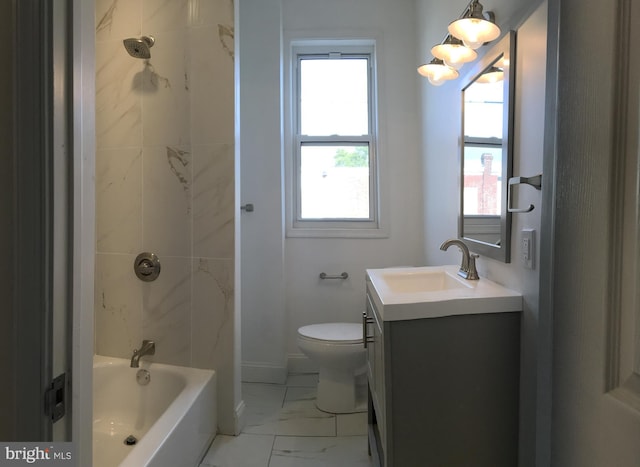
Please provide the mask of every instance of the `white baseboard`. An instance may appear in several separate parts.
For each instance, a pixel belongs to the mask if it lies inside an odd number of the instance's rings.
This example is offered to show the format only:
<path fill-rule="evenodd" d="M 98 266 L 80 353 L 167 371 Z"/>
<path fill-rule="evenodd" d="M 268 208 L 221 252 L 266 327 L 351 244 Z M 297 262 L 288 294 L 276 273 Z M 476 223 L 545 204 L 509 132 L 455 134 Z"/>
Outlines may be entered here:
<path fill-rule="evenodd" d="M 313 362 L 306 356 L 300 353 L 301 354 L 289 354 L 287 358 L 287 365 L 289 373 L 318 373 L 318 369 L 317 365 Z"/>
<path fill-rule="evenodd" d="M 244 427 L 246 422 L 246 417 L 245 410 L 246 406 L 243 399 L 237 406 L 235 410 L 235 436 L 239 435 Z"/>
<path fill-rule="evenodd" d="M 288 372 L 287 368 L 258 362 L 242 362 L 242 382 L 256 382 L 278 384 L 285 384 Z"/>

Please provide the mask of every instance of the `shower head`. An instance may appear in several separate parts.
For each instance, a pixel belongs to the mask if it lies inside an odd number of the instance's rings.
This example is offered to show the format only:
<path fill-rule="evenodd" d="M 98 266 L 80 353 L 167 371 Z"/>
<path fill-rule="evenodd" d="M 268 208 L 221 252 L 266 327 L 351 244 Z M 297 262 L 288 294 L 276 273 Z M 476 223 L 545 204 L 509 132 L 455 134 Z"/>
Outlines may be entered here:
<path fill-rule="evenodd" d="M 127 51 L 132 57 L 142 59 L 149 59 L 151 56 L 150 52 L 150 48 L 154 45 L 155 41 L 154 36 L 143 36 L 140 38 L 128 38 L 123 40 L 123 43 Z"/>

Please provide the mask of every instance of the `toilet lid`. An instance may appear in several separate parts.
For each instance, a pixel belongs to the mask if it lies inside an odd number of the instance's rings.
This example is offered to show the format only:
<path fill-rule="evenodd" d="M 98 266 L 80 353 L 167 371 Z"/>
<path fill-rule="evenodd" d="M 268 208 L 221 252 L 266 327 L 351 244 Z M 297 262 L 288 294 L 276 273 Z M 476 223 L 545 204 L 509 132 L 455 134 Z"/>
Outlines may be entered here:
<path fill-rule="evenodd" d="M 345 343 L 362 343 L 362 325 L 353 323 L 327 323 L 325 324 L 319 324 L 304 326 L 298 329 L 298 333 L 302 336 L 307 338 L 325 341 L 331 341 Z"/>

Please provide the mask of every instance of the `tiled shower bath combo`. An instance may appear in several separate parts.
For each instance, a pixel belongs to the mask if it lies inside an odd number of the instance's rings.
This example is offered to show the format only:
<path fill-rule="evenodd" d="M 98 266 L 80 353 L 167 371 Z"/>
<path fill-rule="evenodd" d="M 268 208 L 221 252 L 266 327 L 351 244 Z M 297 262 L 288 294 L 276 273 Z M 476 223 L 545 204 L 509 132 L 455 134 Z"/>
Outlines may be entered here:
<path fill-rule="evenodd" d="M 234 74 L 233 38 L 234 6 L 232 0 L 96 0 L 96 260 L 95 309 L 95 354 L 131 360 L 133 350 L 139 348 L 144 338 L 155 341 L 155 355 L 141 357 L 140 366 L 151 365 L 151 386 L 154 382 L 153 363 L 216 370 L 218 423 L 221 432 L 233 431 L 234 247 Z M 143 282 L 133 273 L 134 258 L 144 251 L 158 256 L 162 270 L 156 281 Z M 148 59 L 130 56 L 123 41 L 143 41 L 143 36 L 153 37 Z M 135 427 L 127 427 L 113 436 L 124 439 Z M 112 428 L 119 423 L 114 417 Z"/>

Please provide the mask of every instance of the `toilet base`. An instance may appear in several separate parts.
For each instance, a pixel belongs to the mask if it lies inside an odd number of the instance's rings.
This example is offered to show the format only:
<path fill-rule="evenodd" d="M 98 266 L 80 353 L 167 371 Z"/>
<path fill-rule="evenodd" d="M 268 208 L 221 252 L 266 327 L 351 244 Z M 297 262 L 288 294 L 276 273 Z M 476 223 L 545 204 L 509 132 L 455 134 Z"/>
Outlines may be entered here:
<path fill-rule="evenodd" d="M 355 375 L 351 372 L 334 370 L 332 371 L 326 371 L 320 370 L 316 404 L 317 408 L 325 412 L 340 414 L 365 412 L 367 410 L 366 389 L 366 377 L 362 378 L 364 374 L 359 375 Z"/>

